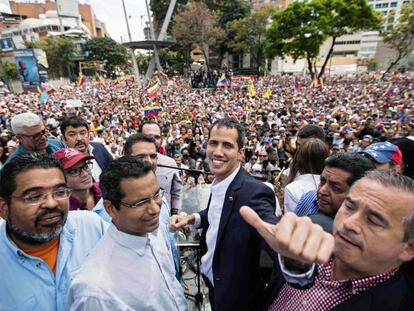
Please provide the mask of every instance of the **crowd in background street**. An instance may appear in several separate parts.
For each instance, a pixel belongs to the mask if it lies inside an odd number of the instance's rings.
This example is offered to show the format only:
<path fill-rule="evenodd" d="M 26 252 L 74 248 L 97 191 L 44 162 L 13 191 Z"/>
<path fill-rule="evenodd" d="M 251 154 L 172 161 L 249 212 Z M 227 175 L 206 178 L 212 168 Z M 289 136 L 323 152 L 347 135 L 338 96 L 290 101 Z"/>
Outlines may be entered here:
<path fill-rule="evenodd" d="M 176 160 L 179 166 L 208 171 L 205 150 L 209 127 L 215 120 L 225 117 L 235 118 L 244 125 L 247 132 L 244 165 L 249 172 L 271 181 L 271 170 L 284 168 L 295 152 L 298 130 L 306 124 L 314 124 L 322 128 L 332 153 L 359 151 L 376 142 L 391 141 L 401 138 L 414 138 L 414 116 L 413 107 L 414 84 L 412 75 L 396 74 L 385 80 L 380 80 L 377 74 L 354 76 L 329 76 L 315 88 L 310 86 L 312 82 L 308 77 L 287 75 L 261 77 L 253 81 L 255 96 L 251 96 L 250 79 L 234 79 L 230 88 L 191 88 L 191 80 L 177 79 L 175 84 L 163 87 L 154 98 L 147 98 L 144 92 L 130 79 L 111 81 L 96 81 L 90 78 L 82 86 L 74 84 L 50 91 L 46 104 L 39 104 L 39 93 L 16 94 L 5 93 L 0 102 L 1 142 L 2 151 L 0 160 L 3 164 L 19 143 L 10 129 L 10 121 L 16 114 L 28 111 L 42 115 L 51 137 L 60 138 L 59 128 L 60 122 L 65 116 L 77 115 L 88 121 L 90 132 L 90 140 L 104 143 L 115 158 L 122 155 L 124 143 L 128 136 L 136 132 L 139 125 L 144 119 L 153 119 L 160 125 L 162 133 L 162 152 Z M 161 107 L 158 116 L 145 117 L 144 107 Z M 405 159 L 406 173 L 413 177 L 413 156 Z M 83 106 L 72 108 L 67 107 L 66 100 L 80 100 Z M 189 175 L 182 174 L 184 179 Z"/>

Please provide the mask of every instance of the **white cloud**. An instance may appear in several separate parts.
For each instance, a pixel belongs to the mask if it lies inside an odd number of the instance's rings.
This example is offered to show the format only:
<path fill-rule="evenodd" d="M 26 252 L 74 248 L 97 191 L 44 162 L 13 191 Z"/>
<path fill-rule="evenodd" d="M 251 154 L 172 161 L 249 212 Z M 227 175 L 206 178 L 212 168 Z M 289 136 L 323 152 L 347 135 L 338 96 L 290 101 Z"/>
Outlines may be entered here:
<path fill-rule="evenodd" d="M 9 3 L 8 5 L 8 1 L 2 0 L 0 0 L 0 12 L 9 13 L 11 13 Z"/>
<path fill-rule="evenodd" d="M 81 0 L 80 3 L 89 3 L 92 7 L 98 19 L 105 23 L 110 36 L 115 40 L 121 42 L 121 35 L 125 40 L 127 37 L 127 29 L 122 4 L 122 0 Z M 144 40 L 143 27 L 141 23 L 145 23 L 147 20 L 147 12 L 144 0 L 125 0 L 127 15 L 131 17 L 128 19 L 132 35 L 133 40 Z M 8 0 L 0 0 L 0 12 L 10 12 L 10 9 Z"/>

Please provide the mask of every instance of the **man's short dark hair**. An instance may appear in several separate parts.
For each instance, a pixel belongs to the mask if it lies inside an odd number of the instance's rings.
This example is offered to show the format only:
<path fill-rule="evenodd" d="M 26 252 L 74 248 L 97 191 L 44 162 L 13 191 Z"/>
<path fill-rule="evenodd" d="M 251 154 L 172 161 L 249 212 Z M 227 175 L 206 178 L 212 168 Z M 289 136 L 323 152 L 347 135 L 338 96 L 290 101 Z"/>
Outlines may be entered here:
<path fill-rule="evenodd" d="M 131 135 L 127 138 L 127 139 L 124 146 L 124 155 L 126 156 L 130 156 L 132 153 L 132 146 L 137 143 L 141 142 L 145 142 L 152 143 L 156 146 L 156 141 L 154 137 L 140 133 L 136 133 Z"/>
<path fill-rule="evenodd" d="M 357 180 L 363 177 L 365 173 L 371 170 L 375 170 L 375 165 L 370 160 L 363 156 L 359 154 L 355 153 L 342 153 L 344 154 L 339 154 L 328 157 L 325 161 L 325 168 L 337 168 L 342 170 L 351 174 L 351 176 L 347 182 L 350 187 L 356 180 Z"/>
<path fill-rule="evenodd" d="M 152 124 L 156 125 L 160 128 L 160 132 L 161 132 L 161 128 L 159 124 L 157 122 L 149 120 L 143 122 L 139 125 L 138 132 L 141 133 L 142 133 L 143 129 L 144 126 L 147 125 L 152 125 Z"/>
<path fill-rule="evenodd" d="M 325 141 L 325 135 L 324 130 L 320 127 L 316 125 L 311 124 L 307 124 L 300 129 L 298 133 L 298 137 L 303 139 L 312 138 L 317 138 L 323 140 L 321 141 Z"/>
<path fill-rule="evenodd" d="M 70 126 L 74 128 L 84 127 L 88 130 L 89 130 L 89 126 L 86 120 L 76 116 L 72 116 L 63 119 L 60 125 L 60 129 L 61 133 L 64 137 L 65 133 L 65 131 L 68 126 Z"/>
<path fill-rule="evenodd" d="M 227 118 L 223 119 L 220 119 L 215 121 L 209 130 L 209 137 L 210 137 L 212 129 L 215 127 L 219 128 L 223 127 L 231 129 L 236 129 L 238 135 L 237 139 L 238 149 L 242 149 L 244 145 L 245 136 L 245 132 L 243 127 L 236 119 L 232 119 Z"/>
<path fill-rule="evenodd" d="M 120 210 L 120 203 L 126 194 L 121 190 L 121 181 L 128 178 L 141 178 L 153 171 L 150 163 L 134 156 L 125 156 L 111 162 L 108 167 L 104 170 L 100 176 L 100 183 L 103 199 L 110 201 L 114 205 L 116 209 Z"/>
<path fill-rule="evenodd" d="M 64 169 L 62 165 L 59 160 L 52 156 L 52 155 L 36 153 L 29 153 L 18 156 L 14 158 L 4 166 L 0 172 L 0 196 L 8 202 L 6 203 L 10 203 L 10 197 L 16 189 L 16 176 L 21 173 L 34 169 L 47 169 L 56 168 L 60 170 L 65 177 Z M 66 183 L 66 176 L 65 181 Z"/>

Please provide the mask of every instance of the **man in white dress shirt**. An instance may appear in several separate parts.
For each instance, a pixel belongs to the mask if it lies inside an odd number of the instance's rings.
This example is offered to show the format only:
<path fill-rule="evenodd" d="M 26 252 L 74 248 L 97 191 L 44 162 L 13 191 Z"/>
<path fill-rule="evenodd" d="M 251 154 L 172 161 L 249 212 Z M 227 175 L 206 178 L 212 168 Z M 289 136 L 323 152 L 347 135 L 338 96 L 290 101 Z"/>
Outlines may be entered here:
<path fill-rule="evenodd" d="M 260 249 L 264 246 L 264 242 L 247 222 L 240 216 L 241 207 L 248 204 L 265 222 L 275 224 L 277 220 L 275 214 L 276 205 L 274 192 L 262 183 L 254 179 L 239 166 L 243 155 L 244 130 L 238 121 L 231 119 L 222 119 L 216 121 L 210 129 L 207 151 L 210 171 L 214 174 L 215 179 L 211 187 L 212 194 L 207 209 L 188 216 L 173 215 L 169 226 L 173 230 L 192 224 L 203 229 L 200 242 L 201 254 L 201 265 L 200 270 L 209 289 L 209 296 L 212 310 L 260 310 L 264 288 L 264 284 L 261 278 L 259 266 Z M 288 217 L 283 217 L 281 221 L 276 227 L 278 232 L 277 237 L 278 241 L 276 249 L 280 251 L 282 255 L 296 256 L 301 257 L 304 253 L 301 249 L 310 236 L 317 231 L 318 242 L 325 240 L 326 236 L 308 220 L 301 219 L 290 213 Z M 317 253 L 319 249 L 316 242 L 312 248 Z"/>
<path fill-rule="evenodd" d="M 112 219 L 112 223 L 105 235 L 88 257 L 77 276 L 72 282 L 69 294 L 69 302 L 72 310 L 186 310 L 187 306 L 182 287 L 175 277 L 174 262 L 165 236 L 162 230 L 158 230 L 163 191 L 159 185 L 150 163 L 133 156 L 126 156 L 112 162 L 106 170 L 102 173 L 100 181 L 106 210 Z"/>

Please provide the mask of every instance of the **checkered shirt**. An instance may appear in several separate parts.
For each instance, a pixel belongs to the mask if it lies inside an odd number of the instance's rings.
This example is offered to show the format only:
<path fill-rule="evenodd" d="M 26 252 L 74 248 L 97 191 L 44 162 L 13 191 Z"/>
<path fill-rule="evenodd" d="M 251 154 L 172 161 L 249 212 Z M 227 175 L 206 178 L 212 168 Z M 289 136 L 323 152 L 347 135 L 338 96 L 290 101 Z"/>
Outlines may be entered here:
<path fill-rule="evenodd" d="M 292 287 L 287 283 L 283 286 L 275 300 L 268 310 L 273 311 L 279 310 L 290 311 L 319 311 L 330 310 L 341 303 L 362 292 L 370 288 L 378 285 L 386 281 L 394 275 L 398 269 L 393 270 L 385 273 L 361 279 L 342 281 L 332 281 L 332 273 L 333 259 L 327 263 L 322 265 L 318 265 L 318 274 L 315 279 L 315 283 L 310 289 L 297 289 Z"/>

